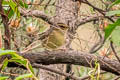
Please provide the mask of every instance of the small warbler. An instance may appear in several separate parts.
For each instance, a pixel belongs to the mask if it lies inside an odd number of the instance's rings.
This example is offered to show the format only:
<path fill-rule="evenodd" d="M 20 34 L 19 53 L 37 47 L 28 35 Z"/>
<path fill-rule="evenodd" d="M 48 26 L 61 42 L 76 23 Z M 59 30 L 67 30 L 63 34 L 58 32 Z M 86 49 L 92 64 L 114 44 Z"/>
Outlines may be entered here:
<path fill-rule="evenodd" d="M 62 23 L 58 23 L 59 28 L 53 28 L 52 32 L 48 35 L 49 36 L 45 38 L 42 43 L 45 48 L 49 50 L 53 50 L 61 48 L 65 43 L 66 42 L 66 38 L 68 29 L 68 26 L 67 25 Z"/>

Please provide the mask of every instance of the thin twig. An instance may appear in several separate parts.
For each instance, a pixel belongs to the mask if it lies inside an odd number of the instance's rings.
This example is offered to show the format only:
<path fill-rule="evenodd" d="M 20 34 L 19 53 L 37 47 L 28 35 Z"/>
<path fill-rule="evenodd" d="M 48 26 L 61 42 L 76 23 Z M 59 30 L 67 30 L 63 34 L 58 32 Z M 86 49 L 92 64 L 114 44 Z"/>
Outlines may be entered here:
<path fill-rule="evenodd" d="M 86 24 L 84 23 L 91 22 L 97 20 L 99 20 L 99 18 L 103 18 L 105 16 L 100 15 L 94 14 L 95 15 L 87 16 L 84 18 L 78 18 L 76 24 L 75 30 L 77 30 L 77 28 L 81 25 Z"/>
<path fill-rule="evenodd" d="M 50 3 L 52 1 L 50 0 L 46 3 L 46 4 L 44 8 L 46 11 L 46 9 Z"/>
<path fill-rule="evenodd" d="M 89 52 L 91 53 L 95 53 L 97 51 L 103 46 L 105 42 L 105 38 L 101 35 L 99 31 L 98 30 L 98 34 L 100 38 L 100 39 L 90 50 Z"/>
<path fill-rule="evenodd" d="M 9 75 L 14 76 L 18 76 L 20 75 L 12 73 L 2 72 L 1 70 L 1 74 Z"/>
<path fill-rule="evenodd" d="M 114 80 L 119 80 L 120 78 L 120 76 L 117 76 L 117 78 L 116 76 Z"/>
<path fill-rule="evenodd" d="M 80 79 L 83 80 L 90 78 L 90 75 L 86 76 Z M 105 73 L 107 72 L 103 71 L 99 74 L 106 74 Z M 98 74 L 97 72 L 96 74 L 93 75 L 95 76 L 99 75 Z"/>
<path fill-rule="evenodd" d="M 93 5 L 87 0 L 82 0 L 83 3 L 87 4 L 92 7 L 92 8 L 96 10 L 100 13 L 105 17 L 114 23 L 115 22 L 111 17 L 107 16 L 106 15 L 105 13 L 106 11 L 96 7 Z"/>
<path fill-rule="evenodd" d="M 29 45 L 22 51 L 19 53 L 25 53 L 36 48 L 40 46 L 42 44 L 37 44 L 36 46 L 36 43 L 40 43 L 40 41 L 38 40 L 34 42 Z"/>
<path fill-rule="evenodd" d="M 111 41 L 110 40 L 110 45 L 113 52 L 118 61 L 120 62 L 120 58 L 117 54 L 113 46 L 113 42 Z"/>

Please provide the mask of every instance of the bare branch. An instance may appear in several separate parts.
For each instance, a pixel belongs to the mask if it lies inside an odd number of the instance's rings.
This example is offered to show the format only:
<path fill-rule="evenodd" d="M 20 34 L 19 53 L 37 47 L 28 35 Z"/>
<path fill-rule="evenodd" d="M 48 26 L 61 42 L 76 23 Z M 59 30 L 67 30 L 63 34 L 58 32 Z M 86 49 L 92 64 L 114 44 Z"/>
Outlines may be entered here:
<path fill-rule="evenodd" d="M 118 77 L 114 77 L 116 78 L 112 80 L 119 80 L 120 78 L 120 76 L 116 76 Z"/>
<path fill-rule="evenodd" d="M 95 53 L 97 51 L 101 48 L 102 48 L 105 42 L 105 40 L 104 36 L 102 36 L 99 32 L 98 30 L 98 34 L 100 38 L 98 42 L 91 48 L 89 52 L 91 53 Z"/>
<path fill-rule="evenodd" d="M 75 80 L 80 80 L 82 79 L 76 76 L 74 76 L 71 74 L 66 73 L 55 70 L 42 65 L 38 64 L 34 64 L 32 65 L 38 68 L 50 71 L 64 76 L 67 77 L 68 77 Z"/>
<path fill-rule="evenodd" d="M 91 64 L 94 68 L 95 64 L 96 59 L 100 64 L 101 69 L 106 71 L 109 72 L 113 73 L 117 75 L 119 75 L 120 73 L 120 64 L 117 60 L 113 60 L 106 58 L 102 59 L 104 58 L 100 56 L 96 56 L 89 53 L 84 53 L 79 51 L 69 50 L 58 50 L 54 51 L 45 51 L 37 53 L 26 53 L 22 54 L 18 53 L 29 60 L 32 64 L 34 63 L 47 65 L 52 64 L 70 64 L 79 65 L 83 66 L 90 67 Z"/>
<path fill-rule="evenodd" d="M 110 40 L 110 45 L 113 52 L 118 61 L 120 62 L 120 58 L 117 54 L 113 46 L 113 42 L 111 41 Z"/>
<path fill-rule="evenodd" d="M 23 15 L 21 16 L 34 16 L 42 19 L 50 24 L 52 23 L 53 25 L 53 22 L 49 21 L 53 18 L 47 15 L 42 11 L 36 10 L 31 10 L 19 9 L 21 14 Z"/>
<path fill-rule="evenodd" d="M 95 15 L 88 16 L 84 18 L 80 19 L 77 19 L 75 30 L 81 25 L 85 24 L 85 23 L 97 20 L 100 20 L 98 19 L 104 17 L 102 15 L 98 15 L 94 14 Z"/>
<path fill-rule="evenodd" d="M 20 9 L 21 14 L 24 16 L 34 16 L 38 18 L 40 18 L 52 25 L 56 26 L 55 22 L 51 20 L 53 18 L 47 15 L 42 11 L 36 10 L 26 10 Z M 75 30 L 76 29 L 81 25 L 86 23 L 89 22 L 96 20 L 97 20 L 101 17 L 104 17 L 101 15 L 96 15 L 92 16 L 88 16 L 85 18 L 75 20 L 77 21 L 76 24 Z"/>
<path fill-rule="evenodd" d="M 5 34 L 4 38 L 5 36 L 4 42 L 5 44 L 4 45 L 5 49 L 10 49 L 11 45 L 10 41 L 11 37 L 11 34 L 10 33 L 8 21 L 9 21 L 8 17 L 7 17 L 5 12 L 4 11 L 3 7 L 2 6 L 2 1 L 4 0 L 0 0 L 0 12 L 2 19 L 5 30 L 4 34 Z"/>
<path fill-rule="evenodd" d="M 115 21 L 111 18 L 112 17 L 106 16 L 106 11 L 102 10 L 103 9 L 98 8 L 93 5 L 87 0 L 81 0 L 82 2 L 92 7 L 92 8 L 96 10 L 100 13 L 106 18 L 113 22 Z"/>

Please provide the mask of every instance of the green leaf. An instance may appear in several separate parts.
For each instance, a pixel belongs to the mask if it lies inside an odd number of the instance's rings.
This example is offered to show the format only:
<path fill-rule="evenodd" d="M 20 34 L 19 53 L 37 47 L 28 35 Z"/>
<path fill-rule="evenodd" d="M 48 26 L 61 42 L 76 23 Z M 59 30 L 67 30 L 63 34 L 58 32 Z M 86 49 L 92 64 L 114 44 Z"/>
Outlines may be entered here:
<path fill-rule="evenodd" d="M 10 77 L 6 76 L 4 77 L 0 77 L 0 80 L 6 80 Z"/>
<path fill-rule="evenodd" d="M 28 6 L 23 0 L 19 0 L 19 2 L 18 2 L 20 6 L 24 8 L 28 8 Z"/>
<path fill-rule="evenodd" d="M 20 64 L 27 68 L 30 72 L 34 78 L 37 78 L 34 76 L 34 71 L 31 65 L 27 59 L 24 59 L 24 58 L 20 56 L 14 51 L 13 50 L 3 50 L 3 49 L 0 49 L 0 56 L 3 56 L 3 55 L 8 55 L 8 54 L 12 56 L 12 58 L 8 60 L 8 59 L 5 59 L 3 63 L 2 70 L 4 70 L 5 68 L 8 65 L 8 62 L 15 62 Z M 16 80 L 20 80 L 22 77 L 26 75 L 19 76 L 21 77 L 16 79 Z M 27 76 L 27 75 L 26 76 Z M 1 79 L 0 79 L 1 80 Z"/>
<path fill-rule="evenodd" d="M 28 60 L 24 59 L 13 58 L 8 61 L 10 62 L 16 62 L 24 66 L 25 67 L 26 67 L 27 61 Z"/>
<path fill-rule="evenodd" d="M 28 8 L 28 3 L 27 5 L 24 1 L 24 7 L 27 8 Z"/>
<path fill-rule="evenodd" d="M 16 55 L 16 52 L 12 50 L 4 50 L 0 49 L 0 56 L 7 55 L 8 55 L 8 54 L 12 56 L 13 59 L 14 57 L 19 59 L 23 59 L 23 57 L 18 55 L 17 53 Z"/>
<path fill-rule="evenodd" d="M 12 54 L 17 53 L 15 51 L 11 50 L 4 50 L 0 49 L 0 56 L 7 55 L 8 54 Z"/>
<path fill-rule="evenodd" d="M 113 10 L 115 11 L 110 11 L 106 13 L 106 16 L 111 16 L 120 14 L 120 10 Z"/>
<path fill-rule="evenodd" d="M 17 7 L 15 11 L 17 15 L 17 17 L 20 17 L 20 13 Z"/>
<path fill-rule="evenodd" d="M 19 0 L 19 3 L 21 7 L 24 7 L 24 2 L 23 4 L 22 0 Z"/>
<path fill-rule="evenodd" d="M 2 5 L 8 5 L 8 1 L 3 0 Z"/>
<path fill-rule="evenodd" d="M 110 35 L 116 26 L 113 24 L 109 24 L 105 29 L 105 39 L 107 39 Z"/>
<path fill-rule="evenodd" d="M 16 3 L 11 0 L 10 0 L 8 4 L 9 4 L 9 5 L 12 9 L 15 13 L 15 11 L 17 6 Z"/>
<path fill-rule="evenodd" d="M 29 69 L 32 73 L 33 75 L 34 73 L 34 71 L 31 65 L 32 64 L 28 64 Z"/>
<path fill-rule="evenodd" d="M 28 69 L 29 69 L 29 70 L 33 75 L 34 73 L 34 71 L 31 65 L 32 64 L 29 64 L 27 59 L 23 59 L 13 58 L 8 61 L 10 62 L 16 62 L 22 65 Z"/>
<path fill-rule="evenodd" d="M 31 65 L 32 64 L 29 64 L 27 59 L 21 59 L 13 58 L 8 61 L 10 62 L 16 62 L 22 65 L 28 69 L 30 71 L 35 78 L 34 74 L 34 71 Z"/>
<path fill-rule="evenodd" d="M 114 0 L 116 1 L 112 3 L 109 7 L 110 8 L 115 5 L 120 3 L 120 0 Z"/>
<path fill-rule="evenodd" d="M 117 26 L 111 35 L 111 39 L 115 45 L 120 46 L 120 26 L 118 26 L 118 28 Z"/>
<path fill-rule="evenodd" d="M 9 20 L 14 14 L 13 10 L 11 9 L 8 15 Z"/>
<path fill-rule="evenodd" d="M 116 27 L 116 26 L 120 26 L 120 19 L 118 19 L 115 23 L 111 24 L 108 25 L 105 29 L 105 39 L 107 39 L 111 34 Z"/>
<path fill-rule="evenodd" d="M 15 80 L 22 80 L 24 78 L 28 78 L 32 77 L 32 76 L 31 72 L 30 74 L 26 74 L 18 76 Z"/>
<path fill-rule="evenodd" d="M 3 70 L 7 67 L 8 63 L 8 59 L 6 58 L 3 62 L 3 64 L 1 70 Z"/>
<path fill-rule="evenodd" d="M 14 1 L 10 0 L 8 4 L 9 4 L 9 5 L 13 11 L 13 12 L 17 14 L 17 17 L 20 17 L 20 13 L 18 9 L 17 5 Z"/>

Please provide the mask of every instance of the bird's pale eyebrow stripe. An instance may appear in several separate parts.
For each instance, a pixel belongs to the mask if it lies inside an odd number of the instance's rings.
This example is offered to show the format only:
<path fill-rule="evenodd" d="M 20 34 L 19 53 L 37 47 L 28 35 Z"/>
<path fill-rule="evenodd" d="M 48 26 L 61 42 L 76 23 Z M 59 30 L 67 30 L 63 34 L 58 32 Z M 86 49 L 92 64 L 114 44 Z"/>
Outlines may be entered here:
<path fill-rule="evenodd" d="M 66 24 L 62 23 L 56 23 L 61 27 L 67 28 L 68 26 Z"/>

